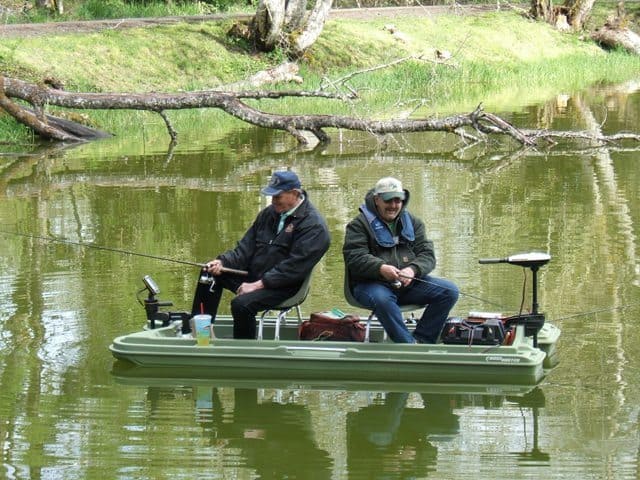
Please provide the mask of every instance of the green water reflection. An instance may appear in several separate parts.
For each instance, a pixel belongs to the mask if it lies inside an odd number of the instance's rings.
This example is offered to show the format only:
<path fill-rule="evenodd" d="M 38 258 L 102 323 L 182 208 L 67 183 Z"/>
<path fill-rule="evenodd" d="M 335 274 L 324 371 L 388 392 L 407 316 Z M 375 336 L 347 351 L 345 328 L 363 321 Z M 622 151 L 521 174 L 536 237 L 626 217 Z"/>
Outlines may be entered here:
<path fill-rule="evenodd" d="M 386 391 L 370 384 L 365 391 L 353 389 L 353 385 L 340 385 L 336 387 L 301 385 L 268 385 L 256 389 L 257 382 L 228 384 L 185 379 L 163 380 L 154 377 L 128 376 L 115 377 L 118 383 L 132 387 L 131 391 L 144 394 L 144 414 L 137 422 L 140 429 L 148 428 L 141 423 L 151 417 L 159 424 L 167 414 L 188 417 L 192 426 L 201 429 L 200 455 L 224 470 L 235 471 L 248 468 L 261 478 L 423 478 L 437 471 L 439 452 L 447 456 L 462 456 L 468 439 L 464 426 L 472 419 L 500 426 L 501 432 L 495 440 L 501 451 L 497 454 L 512 467 L 521 464 L 532 466 L 548 465 L 550 456 L 539 447 L 539 413 L 546 403 L 540 388 L 504 387 L 503 391 L 479 387 L 471 390 L 454 386 L 433 386 L 421 392 Z M 195 460 L 182 439 L 175 439 L 174 453 Z M 167 439 L 178 433 L 167 431 Z"/>
<path fill-rule="evenodd" d="M 438 134 L 390 138 L 385 150 L 365 135 L 346 135 L 323 151 L 299 151 L 285 135 L 241 127 L 228 136 L 207 138 L 192 131 L 169 157 L 160 147 L 116 139 L 49 154 L 0 158 L 0 230 L 61 238 L 185 261 L 205 261 L 233 245 L 265 202 L 258 192 L 275 169 L 290 167 L 299 173 L 311 198 L 327 218 L 334 242 L 315 272 L 304 313 L 335 307 L 351 311 L 342 297 L 343 269 L 341 250 L 345 226 L 376 179 L 390 174 L 401 178 L 412 193 L 410 209 L 424 218 L 438 256 L 437 274 L 454 280 L 464 293 L 453 314 L 504 307 L 505 313 L 517 311 L 522 301 L 523 271 L 510 265 L 478 265 L 477 259 L 533 250 L 549 251 L 553 261 L 540 272 L 540 308 L 562 329 L 557 366 L 533 393 L 491 389 L 443 392 L 434 386 L 393 393 L 381 386 L 315 385 L 225 385 L 187 381 L 162 385 L 144 378 L 122 378 L 112 373 L 115 363 L 107 348 L 113 337 L 142 328 L 144 313 L 135 296 L 144 274 L 151 274 L 161 287 L 163 297 L 182 309 L 189 307 L 197 269 L 176 263 L 0 234 L 0 400 L 1 478 L 508 478 L 637 478 L 638 466 L 638 408 L 640 397 L 638 330 L 640 271 L 638 247 L 640 217 L 638 149 L 623 144 L 587 149 L 585 143 L 560 148 L 521 151 L 507 141 L 471 147 L 455 137 Z M 560 96 L 547 104 L 522 108 L 506 115 L 519 126 L 637 132 L 640 113 L 640 92 L 599 88 L 579 95 Z"/>

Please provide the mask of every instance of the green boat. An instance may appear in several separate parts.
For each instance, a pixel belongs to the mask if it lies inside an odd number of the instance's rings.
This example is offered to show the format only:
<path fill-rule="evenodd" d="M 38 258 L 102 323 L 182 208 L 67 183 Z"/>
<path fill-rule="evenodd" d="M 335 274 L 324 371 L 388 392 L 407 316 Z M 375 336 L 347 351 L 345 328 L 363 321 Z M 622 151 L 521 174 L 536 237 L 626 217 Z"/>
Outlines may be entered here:
<path fill-rule="evenodd" d="M 191 335 L 191 315 L 185 312 L 160 312 L 161 308 L 172 304 L 156 300 L 159 289 L 148 276 L 143 279 L 150 296 L 144 301 L 148 322 L 143 330 L 116 338 L 109 347 L 114 357 L 145 368 L 160 369 L 180 369 L 199 376 L 243 380 L 280 380 L 350 382 L 425 383 L 444 383 L 532 385 L 538 383 L 555 364 L 556 345 L 561 332 L 557 327 L 545 321 L 544 315 L 538 312 L 536 275 L 539 268 L 550 260 L 550 255 L 542 253 L 526 253 L 499 259 L 480 260 L 480 263 L 507 263 L 531 269 L 533 276 L 533 312 L 504 318 L 476 311 L 463 319 L 449 319 L 443 331 L 442 344 L 399 344 L 390 342 L 373 314 L 361 321 L 366 327 L 365 341 L 301 340 L 299 336 L 300 326 L 310 319 L 300 316 L 299 303 L 282 309 L 276 316 L 266 312 L 259 319 L 258 340 L 238 340 L 232 338 L 233 322 L 231 316 L 218 316 L 215 321 L 213 338 L 207 338 L 204 345 Z M 296 316 L 287 316 L 295 305 L 297 312 Z M 339 317 L 335 310 L 324 315 Z"/>

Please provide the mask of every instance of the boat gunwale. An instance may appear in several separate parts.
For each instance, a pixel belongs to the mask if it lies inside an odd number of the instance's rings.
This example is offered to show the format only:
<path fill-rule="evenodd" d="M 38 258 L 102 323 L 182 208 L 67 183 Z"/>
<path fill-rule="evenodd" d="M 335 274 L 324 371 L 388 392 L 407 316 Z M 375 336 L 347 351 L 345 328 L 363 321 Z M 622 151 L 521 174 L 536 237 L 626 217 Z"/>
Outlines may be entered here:
<path fill-rule="evenodd" d="M 127 359 L 134 356 L 181 357 L 186 358 L 195 357 L 227 359 L 240 358 L 257 360 L 264 359 L 319 361 L 317 362 L 385 363 L 390 365 L 411 364 L 427 364 L 431 365 L 456 363 L 462 366 L 479 366 L 479 360 L 486 364 L 513 367 L 529 367 L 543 362 L 546 356 L 545 351 L 528 344 L 521 344 L 514 346 L 463 345 L 445 344 L 426 345 L 422 344 L 369 343 L 353 342 L 323 341 L 321 346 L 306 340 L 275 340 L 271 339 L 255 340 L 213 339 L 209 346 L 197 346 L 195 339 L 164 336 L 160 336 L 160 329 L 154 329 L 117 337 L 109 347 L 115 357 Z M 291 352 L 300 352 L 317 353 L 319 358 L 314 358 L 310 355 L 297 355 Z M 322 352 L 329 353 L 340 353 L 339 357 L 322 356 Z M 496 361 L 491 361 L 488 357 L 495 357 Z M 169 326 L 162 329 L 173 329 Z"/>

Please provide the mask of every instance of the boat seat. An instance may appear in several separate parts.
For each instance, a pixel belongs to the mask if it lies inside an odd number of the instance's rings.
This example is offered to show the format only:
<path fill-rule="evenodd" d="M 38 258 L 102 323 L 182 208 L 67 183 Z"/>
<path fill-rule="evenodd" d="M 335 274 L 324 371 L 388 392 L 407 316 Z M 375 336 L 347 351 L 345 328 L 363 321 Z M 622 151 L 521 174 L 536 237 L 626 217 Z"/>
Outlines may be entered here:
<path fill-rule="evenodd" d="M 344 287 L 344 294 L 345 298 L 350 305 L 354 307 L 364 309 L 370 311 L 366 323 L 365 342 L 369 342 L 370 338 L 370 334 L 371 322 L 375 314 L 375 310 L 372 310 L 370 307 L 363 305 L 354 297 L 350 287 L 349 275 L 349 271 L 345 264 Z M 401 305 L 399 310 L 403 313 L 410 312 L 424 308 L 424 305 L 410 304 L 405 305 Z M 387 334 L 383 327 L 384 332 L 383 336 L 383 340 L 386 340 Z"/>
<path fill-rule="evenodd" d="M 266 315 L 270 312 L 274 311 L 278 311 L 275 323 L 275 327 L 274 340 L 279 340 L 280 326 L 281 324 L 286 322 L 286 316 L 291 310 L 295 308 L 298 319 L 298 323 L 302 323 L 302 316 L 300 306 L 305 300 L 310 290 L 311 273 L 305 279 L 297 292 L 291 297 L 270 309 L 264 310 L 259 320 L 257 339 L 262 341 L 265 319 Z"/>

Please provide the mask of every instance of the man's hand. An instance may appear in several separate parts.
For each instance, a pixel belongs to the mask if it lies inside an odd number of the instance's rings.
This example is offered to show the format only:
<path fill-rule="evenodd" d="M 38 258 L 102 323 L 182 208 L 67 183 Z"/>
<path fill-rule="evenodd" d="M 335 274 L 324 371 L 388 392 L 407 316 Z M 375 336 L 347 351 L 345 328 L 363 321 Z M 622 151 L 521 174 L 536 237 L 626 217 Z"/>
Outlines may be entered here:
<path fill-rule="evenodd" d="M 390 282 L 399 281 L 405 287 L 411 284 L 415 275 L 414 269 L 410 267 L 406 267 L 402 269 L 398 269 L 397 267 L 387 264 L 383 264 L 380 269 L 380 273 L 384 279 Z"/>
<path fill-rule="evenodd" d="M 380 268 L 380 273 L 382 277 L 386 280 L 391 282 L 399 280 L 399 275 L 400 271 L 397 267 L 387 264 L 383 264 Z"/>
<path fill-rule="evenodd" d="M 224 268 L 222 263 L 219 259 L 215 259 L 210 261 L 206 263 L 204 269 L 215 276 L 221 275 L 223 272 L 222 273 L 223 268 Z"/>
<path fill-rule="evenodd" d="M 236 292 L 237 295 L 240 295 L 252 292 L 264 288 L 262 281 L 263 280 L 259 280 L 254 282 L 245 282 L 241 284 L 238 288 Z"/>
<path fill-rule="evenodd" d="M 399 279 L 402 284 L 404 287 L 408 286 L 412 283 L 413 279 L 415 276 L 415 271 L 410 267 L 406 267 L 399 271 Z"/>

